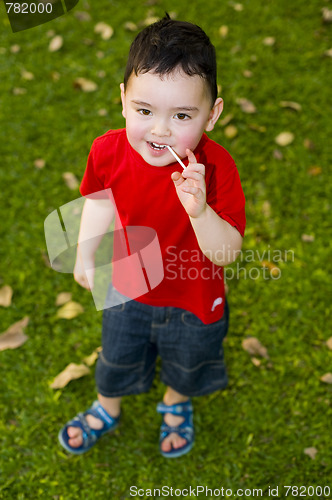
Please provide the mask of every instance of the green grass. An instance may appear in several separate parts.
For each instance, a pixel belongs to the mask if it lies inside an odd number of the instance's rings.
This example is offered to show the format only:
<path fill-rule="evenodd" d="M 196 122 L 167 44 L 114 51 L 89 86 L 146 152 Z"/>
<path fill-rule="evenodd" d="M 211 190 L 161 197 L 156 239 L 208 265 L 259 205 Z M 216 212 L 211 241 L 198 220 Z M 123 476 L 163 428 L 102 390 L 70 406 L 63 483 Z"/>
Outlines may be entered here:
<path fill-rule="evenodd" d="M 12 34 L 1 4 L 0 67 L 1 210 L 0 285 L 9 284 L 15 290 L 11 307 L 0 309 L 1 332 L 26 315 L 31 319 L 26 331 L 30 339 L 19 349 L 0 352 L 1 385 L 0 416 L 0 499 L 31 499 L 130 498 L 130 486 L 160 489 L 163 485 L 179 489 L 203 484 L 211 488 L 231 488 L 235 494 L 237 488 L 262 488 L 267 499 L 269 486 L 279 486 L 279 498 L 285 498 L 284 485 L 332 485 L 331 412 L 331 386 L 320 381 L 321 375 L 332 370 L 332 353 L 324 343 L 331 335 L 331 189 L 330 172 L 332 131 L 330 89 L 331 59 L 322 54 L 332 47 L 331 26 L 322 22 L 321 8 L 328 2 L 243 0 L 241 13 L 233 9 L 231 2 L 161 0 L 151 7 L 135 0 L 82 2 L 69 14 L 37 28 Z M 225 391 L 195 399 L 196 443 L 191 453 L 174 461 L 163 460 L 158 451 L 159 417 L 154 409 L 164 390 L 157 375 L 150 393 L 124 398 L 122 424 L 113 436 L 107 436 L 85 457 L 68 456 L 57 443 L 57 432 L 64 422 L 88 406 L 94 396 L 94 375 L 73 382 L 60 392 L 51 390 L 48 382 L 70 362 L 79 362 L 100 344 L 101 312 L 96 312 L 91 295 L 76 284 L 71 275 L 59 274 L 45 266 L 43 256 L 46 251 L 43 226 L 47 214 L 80 195 L 67 189 L 61 175 L 68 170 L 81 179 L 92 140 L 109 129 L 124 126 L 118 95 L 129 47 L 134 35 L 123 28 L 125 21 L 140 22 L 150 14 L 161 16 L 165 10 L 177 12 L 177 18 L 195 22 L 204 28 L 217 48 L 219 77 L 226 114 L 231 113 L 239 135 L 234 139 L 226 139 L 221 124 L 209 135 L 228 149 L 237 162 L 247 201 L 247 228 L 242 257 L 254 252 L 256 262 L 239 261 L 240 277 L 228 281 L 231 322 L 225 348 L 230 384 Z M 266 251 L 294 251 L 294 259 L 276 263 L 282 272 L 279 280 L 263 279 L 260 255 Z M 55 297 L 66 290 L 86 308 L 84 314 L 72 320 L 56 319 Z M 256 367 L 240 344 L 249 335 L 257 337 L 268 350 L 270 358 Z M 87 94 L 73 88 L 74 79 L 82 76 L 99 83 L 97 92 Z M 114 27 L 114 37 L 104 42 L 92 29 L 102 19 Z M 48 52 L 49 29 L 65 38 L 61 51 Z M 252 100 L 258 113 L 251 115 L 243 113 L 235 101 L 239 96 Z M 282 149 L 273 139 L 284 130 L 294 132 L 295 141 Z M 299 112 L 278 105 L 283 100 L 299 102 L 303 109 Z M 76 10 L 89 12 L 91 21 L 79 21 L 74 15 Z M 316 447 L 318 451 L 314 461 L 303 452 L 306 447 Z M 35 74 L 32 81 L 21 80 L 22 68 Z M 34 165 L 35 158 L 44 158 L 47 166 L 39 171 Z M 261 271 L 254 279 L 243 279 L 254 266 Z M 217 32 L 222 24 L 230 28 L 225 40 Z M 263 44 L 264 37 L 275 37 L 272 48 Z M 318 176 L 307 173 L 312 166 L 322 167 Z M 13 88 L 26 88 L 26 94 L 13 95 Z M 302 240 L 303 233 L 315 237 L 311 243 Z M 9 48 L 17 43 L 22 50 L 14 54 Z M 283 159 L 275 159 L 274 149 L 282 151 Z M 243 70 L 252 70 L 252 78 L 243 77 Z M 309 139 L 315 147 L 308 149 L 303 143 Z M 106 108 L 107 116 L 98 116 L 98 110 Z M 52 80 L 54 72 L 59 72 L 59 81 Z M 95 57 L 98 51 L 105 53 L 103 58 Z"/>

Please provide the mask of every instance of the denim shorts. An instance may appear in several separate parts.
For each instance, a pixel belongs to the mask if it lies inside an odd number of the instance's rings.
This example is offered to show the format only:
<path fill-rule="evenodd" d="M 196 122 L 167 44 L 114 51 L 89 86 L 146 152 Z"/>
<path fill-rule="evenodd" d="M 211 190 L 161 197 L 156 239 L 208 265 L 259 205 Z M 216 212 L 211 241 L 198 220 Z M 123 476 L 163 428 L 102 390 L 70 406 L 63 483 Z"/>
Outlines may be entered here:
<path fill-rule="evenodd" d="M 160 380 L 179 393 L 190 397 L 204 395 L 226 387 L 228 382 L 223 353 L 223 340 L 227 332 L 229 313 L 227 301 L 225 303 L 224 316 L 218 321 L 211 324 L 204 324 L 196 315 L 181 308 L 153 306 L 140 303 L 134 300 L 129 301 L 114 288 L 110 287 L 106 304 L 116 304 L 103 310 L 102 343 L 102 350 L 99 355 L 96 368 L 96 383 L 98 392 L 105 397 L 115 397 L 146 392 L 150 389 L 154 378 L 157 356 L 161 358 Z"/>

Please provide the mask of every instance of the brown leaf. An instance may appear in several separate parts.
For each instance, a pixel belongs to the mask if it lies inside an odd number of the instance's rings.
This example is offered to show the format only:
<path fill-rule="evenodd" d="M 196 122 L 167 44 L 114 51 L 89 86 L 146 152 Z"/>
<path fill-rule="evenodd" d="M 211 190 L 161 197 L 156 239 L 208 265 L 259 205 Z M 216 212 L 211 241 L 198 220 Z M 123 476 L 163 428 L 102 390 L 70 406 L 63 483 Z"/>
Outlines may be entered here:
<path fill-rule="evenodd" d="M 228 26 L 224 25 L 222 25 L 219 29 L 219 34 L 222 38 L 226 38 L 228 34 L 229 30 Z"/>
<path fill-rule="evenodd" d="M 330 49 L 329 49 L 324 52 L 324 56 L 328 57 L 332 57 L 332 48 Z"/>
<path fill-rule="evenodd" d="M 326 342 L 326 344 L 331 351 L 332 349 L 332 337 L 330 337 Z"/>
<path fill-rule="evenodd" d="M 23 330 L 29 322 L 29 317 L 26 317 L 10 326 L 7 330 L 0 335 L 0 351 L 8 349 L 15 349 L 19 347 L 25 343 L 29 338 L 24 334 Z"/>
<path fill-rule="evenodd" d="M 242 341 L 242 345 L 243 349 L 247 351 L 251 356 L 259 355 L 267 359 L 269 358 L 267 350 L 260 342 L 256 337 L 250 337 L 248 338 L 247 338 Z"/>
<path fill-rule="evenodd" d="M 11 53 L 15 54 L 19 52 L 21 49 L 21 47 L 17 44 L 15 44 L 11 46 L 10 49 Z"/>
<path fill-rule="evenodd" d="M 59 50 L 63 45 L 63 40 L 62 36 L 58 35 L 57 34 L 50 42 L 49 47 L 49 51 L 51 52 L 55 52 Z"/>
<path fill-rule="evenodd" d="M 311 166 L 308 170 L 308 174 L 311 176 L 317 176 L 321 174 L 322 172 L 322 167 L 318 166 Z"/>
<path fill-rule="evenodd" d="M 302 110 L 302 106 L 298 103 L 293 101 L 280 101 L 279 105 L 282 107 L 289 108 L 299 112 L 300 111 Z"/>
<path fill-rule="evenodd" d="M 90 373 L 90 369 L 86 365 L 82 364 L 78 365 L 74 363 L 70 363 L 63 371 L 56 376 L 50 387 L 54 389 L 59 389 L 64 387 L 71 381 L 82 377 Z"/>
<path fill-rule="evenodd" d="M 69 301 L 57 311 L 57 316 L 58 318 L 69 319 L 75 318 L 75 317 L 84 312 L 84 310 L 82 306 L 78 303 L 73 301 Z"/>
<path fill-rule="evenodd" d="M 56 306 L 60 306 L 63 305 L 71 300 L 72 297 L 72 293 L 68 292 L 63 292 L 59 293 L 56 299 Z"/>
<path fill-rule="evenodd" d="M 70 172 L 64 172 L 62 176 L 65 181 L 66 184 L 69 189 L 74 190 L 78 188 L 79 186 L 79 182 L 74 174 Z"/>
<path fill-rule="evenodd" d="M 261 263 L 262 266 L 269 269 L 272 276 L 276 277 L 280 275 L 280 271 L 279 267 L 272 263 L 266 260 L 261 261 Z"/>
<path fill-rule="evenodd" d="M 252 356 L 251 360 L 254 365 L 258 367 L 259 366 L 261 365 L 261 360 L 257 359 L 259 358 L 253 357 Z"/>
<path fill-rule="evenodd" d="M 239 106 L 240 106 L 242 111 L 249 114 L 256 113 L 257 110 L 255 106 L 252 102 L 245 98 L 237 98 L 236 101 Z"/>
<path fill-rule="evenodd" d="M 158 21 L 159 21 L 159 17 L 153 16 L 148 16 L 142 23 L 143 26 L 148 26 Z"/>
<path fill-rule="evenodd" d="M 124 28 L 129 31 L 134 32 L 138 30 L 138 28 L 136 24 L 132 22 L 129 21 L 124 24 Z"/>
<path fill-rule="evenodd" d="M 34 161 L 34 166 L 39 169 L 41 169 L 45 167 L 45 163 L 46 163 L 44 159 L 39 158 Z"/>
<path fill-rule="evenodd" d="M 16 95 L 23 95 L 27 93 L 27 89 L 18 87 L 14 87 L 13 90 L 13 94 Z"/>
<path fill-rule="evenodd" d="M 79 77 L 75 79 L 73 84 L 75 89 L 76 88 L 77 88 L 85 92 L 92 92 L 97 90 L 98 86 L 95 82 L 92 81 L 82 77 Z"/>
<path fill-rule="evenodd" d="M 101 38 L 104 40 L 109 40 L 112 36 L 114 32 L 113 28 L 107 24 L 103 22 L 100 22 L 95 25 L 94 32 L 101 35 Z"/>
<path fill-rule="evenodd" d="M 22 68 L 21 75 L 22 79 L 27 80 L 29 81 L 34 79 L 34 74 L 23 69 Z"/>
<path fill-rule="evenodd" d="M 100 347 L 96 348 L 91 354 L 83 359 L 83 361 L 87 366 L 91 367 L 96 361 L 98 357 L 98 353 L 103 349 Z"/>
<path fill-rule="evenodd" d="M 273 157 L 278 160 L 282 160 L 283 158 L 283 154 L 280 150 L 276 149 L 273 152 Z"/>
<path fill-rule="evenodd" d="M 292 143 L 293 142 L 295 137 L 293 133 L 286 131 L 285 132 L 281 132 L 275 139 L 275 141 L 278 145 L 282 146 L 286 146 Z"/>
<path fill-rule="evenodd" d="M 229 125 L 224 129 L 224 133 L 227 138 L 232 139 L 236 137 L 238 133 L 238 129 L 233 125 Z"/>
<path fill-rule="evenodd" d="M 262 208 L 262 212 L 265 217 L 268 218 L 271 216 L 271 205 L 269 201 L 267 200 L 266 199 L 263 203 Z"/>
<path fill-rule="evenodd" d="M 239 12 L 243 11 L 243 5 L 239 3 L 234 3 L 236 4 L 231 4 L 231 5 L 234 9 L 235 11 Z"/>
<path fill-rule="evenodd" d="M 91 17 L 89 13 L 85 11 L 75 11 L 74 14 L 75 18 L 82 22 L 86 21 L 90 21 L 91 19 Z"/>
<path fill-rule="evenodd" d="M 242 75 L 243 73 L 243 76 L 247 78 L 251 78 L 253 76 L 253 72 L 249 70 L 243 70 Z"/>
<path fill-rule="evenodd" d="M 312 235 L 302 234 L 301 237 L 302 241 L 307 242 L 313 242 L 315 239 L 314 235 Z"/>
<path fill-rule="evenodd" d="M 222 126 L 225 126 L 229 124 L 233 118 L 235 116 L 232 114 L 227 114 L 223 119 L 219 120 L 219 124 Z"/>
<path fill-rule="evenodd" d="M 266 127 L 264 126 L 253 123 L 251 123 L 250 125 L 249 123 L 249 128 L 252 130 L 256 131 L 260 133 L 265 133 L 266 131 Z"/>
<path fill-rule="evenodd" d="M 303 142 L 304 147 L 308 150 L 313 150 L 315 149 L 315 145 L 312 140 L 311 140 L 307 138 L 305 138 Z"/>
<path fill-rule="evenodd" d="M 314 460 L 318 451 L 315 447 L 309 447 L 304 449 L 304 453 L 310 457 L 310 458 Z"/>
<path fill-rule="evenodd" d="M 327 373 L 320 377 L 320 380 L 325 383 L 330 384 L 332 384 L 332 373 L 328 372 L 330 373 Z"/>
<path fill-rule="evenodd" d="M 263 44 L 267 46 L 273 46 L 275 43 L 275 38 L 273 37 L 267 37 L 263 39 Z"/>
<path fill-rule="evenodd" d="M 321 9 L 323 21 L 325 23 L 331 23 L 332 21 L 332 9 L 331 11 L 328 7 L 324 7 Z"/>
<path fill-rule="evenodd" d="M 11 301 L 13 293 L 13 292 L 12 288 L 8 285 L 4 285 L 0 290 L 0 306 L 7 307 L 8 307 L 11 305 Z"/>

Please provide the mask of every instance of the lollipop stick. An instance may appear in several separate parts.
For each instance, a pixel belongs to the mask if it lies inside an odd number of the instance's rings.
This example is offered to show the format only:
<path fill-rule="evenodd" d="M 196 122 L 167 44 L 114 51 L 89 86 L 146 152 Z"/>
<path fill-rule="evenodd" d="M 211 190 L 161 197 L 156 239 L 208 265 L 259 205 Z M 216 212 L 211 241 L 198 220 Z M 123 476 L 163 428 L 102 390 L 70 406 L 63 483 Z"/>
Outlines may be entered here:
<path fill-rule="evenodd" d="M 184 169 L 186 169 L 186 167 L 179 157 L 178 156 L 169 145 L 166 145 L 166 146 L 171 153 L 174 157 L 180 164 L 183 168 Z"/>

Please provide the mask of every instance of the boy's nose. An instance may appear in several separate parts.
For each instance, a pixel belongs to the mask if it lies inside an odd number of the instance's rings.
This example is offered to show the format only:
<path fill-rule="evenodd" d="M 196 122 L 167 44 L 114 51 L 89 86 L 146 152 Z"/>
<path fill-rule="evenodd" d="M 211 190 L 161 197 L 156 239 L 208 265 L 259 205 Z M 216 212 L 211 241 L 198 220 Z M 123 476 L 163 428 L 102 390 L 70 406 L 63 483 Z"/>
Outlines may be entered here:
<path fill-rule="evenodd" d="M 159 121 L 155 121 L 152 127 L 151 132 L 154 135 L 160 137 L 169 137 L 171 133 L 169 126 L 167 122 L 162 120 L 157 120 Z"/>

